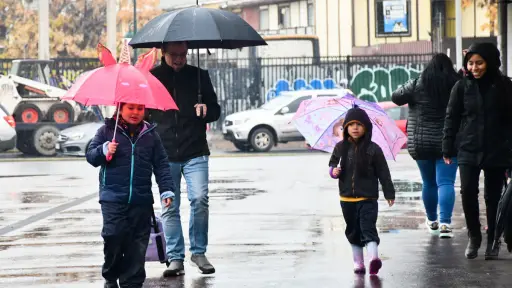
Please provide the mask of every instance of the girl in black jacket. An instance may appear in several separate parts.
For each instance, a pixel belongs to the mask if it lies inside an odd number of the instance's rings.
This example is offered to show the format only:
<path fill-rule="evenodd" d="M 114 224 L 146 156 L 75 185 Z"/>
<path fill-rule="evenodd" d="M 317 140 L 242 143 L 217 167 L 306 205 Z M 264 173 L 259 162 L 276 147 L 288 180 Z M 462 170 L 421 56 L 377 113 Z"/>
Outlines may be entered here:
<path fill-rule="evenodd" d="M 465 254 L 468 259 L 476 258 L 482 241 L 482 237 L 479 218 L 479 178 L 481 170 L 484 170 L 485 182 L 484 198 L 487 209 L 488 239 L 485 260 L 497 258 L 499 253 L 499 244 L 493 249 L 492 242 L 494 235 L 497 209 L 505 179 L 505 169 L 512 167 L 512 158 L 510 140 L 512 133 L 511 128 L 512 94 L 512 82 L 499 71 L 500 63 L 500 52 L 493 43 L 472 44 L 464 59 L 464 66 L 468 72 L 467 76 L 458 82 L 453 88 L 447 109 L 444 127 L 443 154 L 446 163 L 452 163 L 453 156 L 457 151 L 457 157 L 460 173 L 462 202 L 468 230 L 469 241 Z"/>
<path fill-rule="evenodd" d="M 366 272 L 363 255 L 363 247 L 366 246 L 371 259 L 369 264 L 370 274 L 377 274 L 382 265 L 381 261 L 378 256 L 378 247 L 380 240 L 377 233 L 376 224 L 378 212 L 378 205 L 377 200 L 379 196 L 378 184 L 379 179 L 383 188 L 384 195 L 390 206 L 394 205 L 395 193 L 389 169 L 382 150 L 378 145 L 371 141 L 372 133 L 372 123 L 364 110 L 357 107 L 348 110 L 343 123 L 343 140 L 336 145 L 329 162 L 331 178 L 339 178 L 340 202 L 346 224 L 346 236 L 352 246 L 355 273 L 362 274 Z M 339 163 L 342 168 L 337 168 Z"/>
<path fill-rule="evenodd" d="M 438 234 L 442 238 L 452 238 L 451 219 L 455 201 L 455 191 L 454 187 L 457 169 L 457 162 L 455 156 L 450 164 L 444 164 L 441 146 L 443 136 L 441 132 L 443 128 L 446 109 L 452 87 L 461 78 L 453 68 L 453 63 L 447 55 L 440 53 L 433 56 L 419 78 L 411 81 L 395 91 L 392 95 L 392 101 L 399 106 L 408 104 L 409 112 L 407 128 L 408 136 L 407 146 L 410 155 L 416 161 L 420 171 L 423 183 L 422 192 L 422 197 L 426 213 L 426 225 L 431 234 Z M 440 209 L 438 219 L 438 205 Z"/>

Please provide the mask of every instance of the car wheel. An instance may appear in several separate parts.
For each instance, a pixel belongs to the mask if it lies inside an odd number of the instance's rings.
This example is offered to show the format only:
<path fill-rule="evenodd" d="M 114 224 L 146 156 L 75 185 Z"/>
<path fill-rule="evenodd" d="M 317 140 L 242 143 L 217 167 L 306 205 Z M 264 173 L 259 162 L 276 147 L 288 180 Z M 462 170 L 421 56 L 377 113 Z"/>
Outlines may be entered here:
<path fill-rule="evenodd" d="M 239 150 L 243 152 L 247 152 L 250 151 L 251 147 L 250 144 L 244 143 L 237 142 L 233 143 L 235 147 Z"/>
<path fill-rule="evenodd" d="M 39 128 L 34 132 L 33 141 L 33 146 L 37 153 L 43 156 L 52 156 L 56 155 L 55 145 L 57 142 L 58 136 L 60 132 L 55 126 L 46 125 Z"/>
<path fill-rule="evenodd" d="M 274 145 L 275 141 L 273 135 L 269 129 L 265 128 L 257 128 L 251 135 L 251 145 L 253 149 L 257 152 L 267 152 L 271 150 Z"/>

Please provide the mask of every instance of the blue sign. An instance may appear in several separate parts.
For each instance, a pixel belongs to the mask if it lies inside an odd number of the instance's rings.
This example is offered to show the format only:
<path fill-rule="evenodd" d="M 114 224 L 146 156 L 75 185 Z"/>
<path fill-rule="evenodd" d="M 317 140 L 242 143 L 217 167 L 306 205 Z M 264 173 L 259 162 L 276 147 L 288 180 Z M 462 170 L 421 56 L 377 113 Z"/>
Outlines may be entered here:
<path fill-rule="evenodd" d="M 405 34 L 409 33 L 409 27 L 407 11 L 407 0 L 391 0 L 389 1 L 383 1 L 384 33 L 389 34 Z"/>

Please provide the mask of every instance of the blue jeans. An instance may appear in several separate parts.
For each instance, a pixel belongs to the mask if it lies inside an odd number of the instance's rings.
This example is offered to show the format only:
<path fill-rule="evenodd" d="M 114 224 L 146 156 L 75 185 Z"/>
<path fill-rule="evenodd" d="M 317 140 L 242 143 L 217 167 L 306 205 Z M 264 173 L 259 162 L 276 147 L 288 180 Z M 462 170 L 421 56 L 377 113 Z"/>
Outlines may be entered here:
<path fill-rule="evenodd" d="M 179 208 L 181 200 L 181 176 L 183 173 L 187 186 L 187 194 L 191 206 L 189 228 L 190 252 L 194 255 L 205 254 L 208 242 L 208 227 L 209 215 L 208 192 L 209 174 L 208 175 L 209 164 L 208 166 L 209 156 L 202 156 L 183 162 L 170 162 L 170 166 L 172 177 L 176 186 L 175 198 L 169 208 L 163 207 L 162 214 L 163 226 L 166 242 L 166 252 L 170 260 L 184 260 L 185 256 L 185 248 Z"/>
<path fill-rule="evenodd" d="M 453 162 L 449 165 L 445 164 L 443 159 L 431 160 L 417 160 L 417 164 L 419 168 L 423 182 L 422 197 L 428 220 L 430 221 L 434 221 L 438 220 L 437 215 L 437 209 L 438 203 L 440 208 L 440 223 L 451 224 L 451 220 L 455 199 L 455 191 L 454 186 L 457 169 L 457 158 L 451 158 Z"/>

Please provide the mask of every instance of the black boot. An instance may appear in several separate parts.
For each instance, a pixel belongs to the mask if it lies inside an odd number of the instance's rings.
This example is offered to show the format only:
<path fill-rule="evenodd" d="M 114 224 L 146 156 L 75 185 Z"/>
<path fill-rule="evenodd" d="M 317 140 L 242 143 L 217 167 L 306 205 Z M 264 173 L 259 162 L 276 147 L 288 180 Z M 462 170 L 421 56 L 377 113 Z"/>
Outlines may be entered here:
<path fill-rule="evenodd" d="M 501 241 L 489 241 L 487 244 L 487 248 L 485 254 L 485 260 L 498 260 L 499 252 L 501 244 Z"/>
<path fill-rule="evenodd" d="M 104 288 L 119 288 L 117 281 L 106 281 L 104 285 Z"/>
<path fill-rule="evenodd" d="M 465 251 L 465 255 L 467 259 L 473 259 L 477 257 L 478 255 L 478 249 L 480 248 L 482 240 L 482 236 L 481 234 L 473 236 L 469 233 L 469 241 L 467 247 Z"/>

